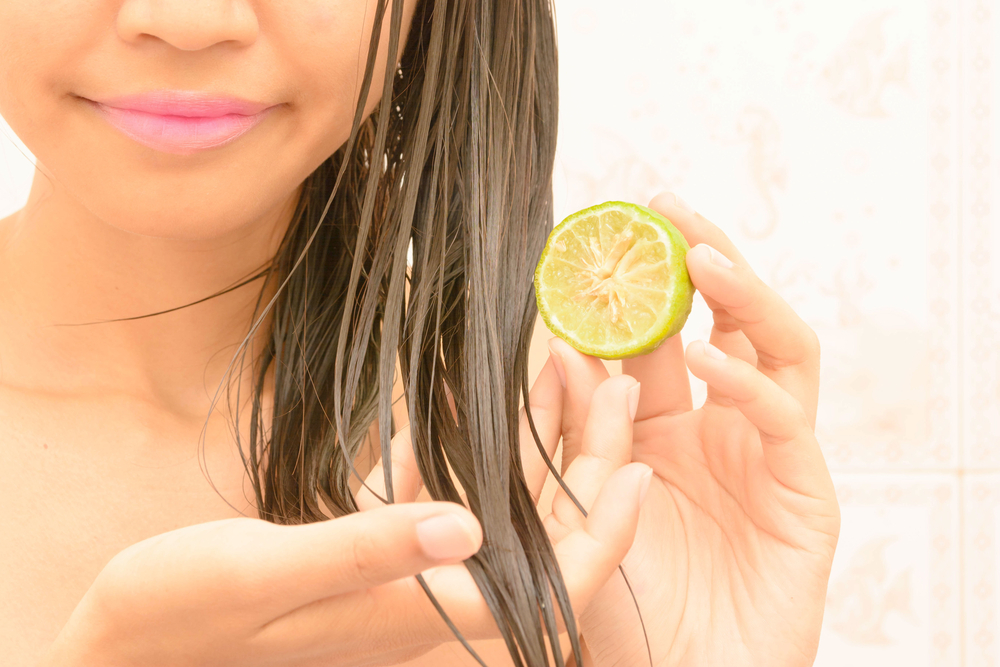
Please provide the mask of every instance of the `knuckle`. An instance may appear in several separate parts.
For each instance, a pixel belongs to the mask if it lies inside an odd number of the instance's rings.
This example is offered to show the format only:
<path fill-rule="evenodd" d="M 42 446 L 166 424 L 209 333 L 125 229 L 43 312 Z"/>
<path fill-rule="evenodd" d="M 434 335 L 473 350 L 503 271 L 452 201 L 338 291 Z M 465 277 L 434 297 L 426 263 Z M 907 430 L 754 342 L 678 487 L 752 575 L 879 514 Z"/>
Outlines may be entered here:
<path fill-rule="evenodd" d="M 818 336 L 813 329 L 800 320 L 799 330 L 781 337 L 785 343 L 777 348 L 782 350 L 780 356 L 757 349 L 758 359 L 761 364 L 770 370 L 777 371 L 792 367 L 807 365 L 813 365 L 818 362 L 820 351 L 820 344 Z"/>
<path fill-rule="evenodd" d="M 350 568 L 354 577 L 368 587 L 372 587 L 382 583 L 380 575 L 383 569 L 382 565 L 385 548 L 373 534 L 367 531 L 362 531 L 351 537 L 352 552 Z"/>
<path fill-rule="evenodd" d="M 799 354 L 795 349 L 786 349 L 780 357 L 758 349 L 757 351 L 758 361 L 761 366 L 770 371 L 779 371 L 802 364 L 806 358 L 804 354 Z"/>
<path fill-rule="evenodd" d="M 522 406 L 519 410 L 519 422 L 525 426 L 528 426 L 528 415 L 530 409 L 530 416 L 532 421 L 537 423 L 540 417 L 543 417 L 547 414 L 548 410 L 547 406 L 534 403 L 532 403 L 527 406 Z"/>
<path fill-rule="evenodd" d="M 723 308 L 718 308 L 713 311 L 713 324 L 714 328 L 723 333 L 732 333 L 741 330 L 740 323 L 729 311 Z"/>
<path fill-rule="evenodd" d="M 793 440 L 803 437 L 813 437 L 813 428 L 803 407 L 792 395 L 782 391 L 777 413 L 783 425 L 782 431 L 786 440 Z"/>
<path fill-rule="evenodd" d="M 591 406 L 603 406 L 609 401 L 613 401 L 623 390 L 635 383 L 635 378 L 622 373 L 621 375 L 615 375 L 605 378 L 596 388 L 592 399 Z"/>
<path fill-rule="evenodd" d="M 565 494 L 559 494 L 553 499 L 552 512 L 543 521 L 543 526 L 552 540 L 558 541 L 574 530 L 584 525 L 585 519 L 576 506 Z"/>

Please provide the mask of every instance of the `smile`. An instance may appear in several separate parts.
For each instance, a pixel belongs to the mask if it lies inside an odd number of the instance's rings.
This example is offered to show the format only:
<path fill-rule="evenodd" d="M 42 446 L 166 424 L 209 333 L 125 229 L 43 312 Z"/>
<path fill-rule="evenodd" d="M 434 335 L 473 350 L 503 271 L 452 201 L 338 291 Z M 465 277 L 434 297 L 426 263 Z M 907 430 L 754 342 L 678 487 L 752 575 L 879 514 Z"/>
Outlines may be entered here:
<path fill-rule="evenodd" d="M 249 110 L 246 105 L 221 103 L 217 100 L 201 100 L 183 105 L 162 103 L 162 97 L 155 103 L 149 103 L 147 97 L 145 105 L 141 101 L 119 102 L 115 105 L 86 100 L 114 127 L 128 137 L 145 146 L 162 152 L 185 155 L 225 145 L 248 132 L 265 118 L 277 105 L 268 106 L 254 113 L 245 113 Z M 243 113 L 225 111 L 238 106 Z M 126 103 L 131 107 L 142 106 L 146 108 L 127 108 Z"/>

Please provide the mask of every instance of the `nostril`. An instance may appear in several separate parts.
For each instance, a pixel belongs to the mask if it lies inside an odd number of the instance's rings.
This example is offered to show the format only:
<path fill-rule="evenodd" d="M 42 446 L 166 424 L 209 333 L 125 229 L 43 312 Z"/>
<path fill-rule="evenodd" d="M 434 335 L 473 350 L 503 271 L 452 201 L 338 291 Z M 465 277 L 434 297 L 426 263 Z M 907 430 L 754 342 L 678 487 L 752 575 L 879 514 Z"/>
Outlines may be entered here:
<path fill-rule="evenodd" d="M 116 18 L 116 28 L 119 35 L 126 42 L 141 42 L 151 38 L 167 43 L 177 49 L 185 51 L 200 51 L 221 43 L 234 43 L 238 45 L 249 45 L 256 41 L 259 31 L 259 25 L 256 14 L 245 2 L 235 2 L 219 0 L 200 0 L 196 2 L 181 1 L 152 3 L 132 1 L 123 3 Z"/>

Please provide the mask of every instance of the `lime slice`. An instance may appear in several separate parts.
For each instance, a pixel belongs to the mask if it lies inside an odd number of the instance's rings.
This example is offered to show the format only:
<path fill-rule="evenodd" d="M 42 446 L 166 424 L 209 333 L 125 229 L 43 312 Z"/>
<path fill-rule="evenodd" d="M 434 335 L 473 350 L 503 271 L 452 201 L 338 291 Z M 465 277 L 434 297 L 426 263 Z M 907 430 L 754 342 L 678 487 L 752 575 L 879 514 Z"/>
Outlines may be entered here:
<path fill-rule="evenodd" d="M 571 214 L 553 229 L 542 252 L 534 277 L 538 308 L 545 323 L 552 332 L 583 353 L 605 359 L 621 359 L 649 353 L 682 328 L 691 310 L 694 288 L 686 269 L 685 256 L 689 247 L 683 236 L 668 219 L 646 207 L 619 201 L 611 201 Z"/>

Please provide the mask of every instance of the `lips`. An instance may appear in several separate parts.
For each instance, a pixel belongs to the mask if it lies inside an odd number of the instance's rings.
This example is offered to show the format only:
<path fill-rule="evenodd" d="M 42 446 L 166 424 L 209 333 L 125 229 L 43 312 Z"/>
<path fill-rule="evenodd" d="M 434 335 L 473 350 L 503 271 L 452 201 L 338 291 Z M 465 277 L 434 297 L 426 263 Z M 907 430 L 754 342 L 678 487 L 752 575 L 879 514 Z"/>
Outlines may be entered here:
<path fill-rule="evenodd" d="M 112 126 L 138 143 L 162 152 L 185 155 L 228 144 L 249 131 L 264 119 L 277 105 L 251 101 L 230 96 L 212 95 L 195 91 L 154 91 L 149 93 L 94 100 L 88 100 Z"/>

